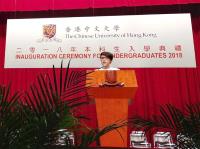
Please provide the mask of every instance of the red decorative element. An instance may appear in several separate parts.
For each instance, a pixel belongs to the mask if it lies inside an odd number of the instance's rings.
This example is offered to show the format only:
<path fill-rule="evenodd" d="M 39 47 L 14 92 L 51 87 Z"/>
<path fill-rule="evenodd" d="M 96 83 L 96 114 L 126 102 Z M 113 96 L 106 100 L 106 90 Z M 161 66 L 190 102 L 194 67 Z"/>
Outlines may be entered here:
<path fill-rule="evenodd" d="M 192 4 L 196 3 L 196 4 L 200 3 L 200 0 L 67 0 L 67 3 L 66 0 L 0 0 L 0 11 L 32 11 L 51 10 L 63 10 L 80 9 L 99 8 L 104 8 L 123 7 L 143 6 L 163 5 L 168 5 L 187 4 Z"/>
<path fill-rule="evenodd" d="M 117 76 L 116 71 L 112 70 L 109 70 L 105 72 L 105 78 L 106 80 L 105 81 L 109 83 L 116 83 L 117 81 Z"/>

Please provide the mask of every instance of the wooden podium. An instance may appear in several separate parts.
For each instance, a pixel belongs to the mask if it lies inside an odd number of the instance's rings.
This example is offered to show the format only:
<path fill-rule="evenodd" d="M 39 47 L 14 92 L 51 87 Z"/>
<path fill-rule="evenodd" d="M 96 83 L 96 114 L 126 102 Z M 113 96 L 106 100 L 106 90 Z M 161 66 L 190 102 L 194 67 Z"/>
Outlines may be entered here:
<path fill-rule="evenodd" d="M 129 100 L 133 98 L 135 95 L 136 90 L 138 86 L 137 83 L 135 72 L 134 70 L 115 70 L 116 72 L 116 78 L 117 82 L 123 82 L 125 86 L 121 87 L 100 87 L 99 84 L 101 84 L 106 81 L 105 77 L 106 71 L 110 71 L 108 70 L 97 70 L 91 73 L 88 73 L 86 81 L 86 85 L 90 84 L 89 85 L 87 89 L 89 95 L 95 98 L 97 117 L 98 122 L 98 126 L 100 129 L 111 124 L 115 123 L 120 120 L 127 120 L 128 118 L 128 108 Z M 119 128 L 108 133 L 104 135 L 100 138 L 100 142 L 101 146 L 106 147 L 127 147 L 127 126 L 126 126 Z"/>

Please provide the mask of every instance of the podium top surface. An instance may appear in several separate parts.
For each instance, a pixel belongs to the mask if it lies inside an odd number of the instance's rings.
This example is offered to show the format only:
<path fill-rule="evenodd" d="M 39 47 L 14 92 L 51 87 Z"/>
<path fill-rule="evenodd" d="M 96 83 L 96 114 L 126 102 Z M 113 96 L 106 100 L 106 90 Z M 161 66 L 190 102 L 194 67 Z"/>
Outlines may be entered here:
<path fill-rule="evenodd" d="M 86 72 L 88 73 L 86 80 L 86 82 L 87 90 L 90 96 L 92 96 L 96 98 L 133 98 L 137 89 L 138 86 L 135 71 L 133 70 L 98 70 L 96 71 L 90 71 Z M 125 85 L 122 87 L 101 87 L 100 84 L 104 83 L 106 80 L 106 71 L 115 71 L 114 74 L 116 81 L 120 83 L 122 83 Z M 113 72 L 111 72 L 111 80 L 113 76 Z"/>
<path fill-rule="evenodd" d="M 133 70 L 97 70 L 93 71 L 87 71 L 88 74 L 86 80 L 86 86 L 91 87 L 99 87 L 99 84 L 101 84 L 106 81 L 106 71 L 115 71 L 116 73 L 116 81 L 121 83 L 125 83 L 124 84 L 125 89 L 127 87 L 138 87 L 135 71 Z"/>

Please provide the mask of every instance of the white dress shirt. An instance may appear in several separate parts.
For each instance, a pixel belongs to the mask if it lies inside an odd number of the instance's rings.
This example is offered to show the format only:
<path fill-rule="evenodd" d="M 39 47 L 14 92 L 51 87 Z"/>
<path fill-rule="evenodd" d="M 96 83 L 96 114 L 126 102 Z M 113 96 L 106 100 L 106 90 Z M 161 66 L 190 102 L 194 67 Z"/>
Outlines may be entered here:
<path fill-rule="evenodd" d="M 104 68 L 100 68 L 95 70 L 121 70 L 118 68 L 110 67 L 106 69 Z"/>

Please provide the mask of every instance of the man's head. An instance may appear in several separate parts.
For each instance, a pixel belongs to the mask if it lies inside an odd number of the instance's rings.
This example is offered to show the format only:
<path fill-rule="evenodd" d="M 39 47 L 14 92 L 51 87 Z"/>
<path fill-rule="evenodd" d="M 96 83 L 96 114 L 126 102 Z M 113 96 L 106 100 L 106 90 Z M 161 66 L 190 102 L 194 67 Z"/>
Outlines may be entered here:
<path fill-rule="evenodd" d="M 109 52 L 102 52 L 100 55 L 100 57 L 101 63 L 104 68 L 109 68 L 109 67 L 112 62 L 113 58 L 113 54 Z"/>

